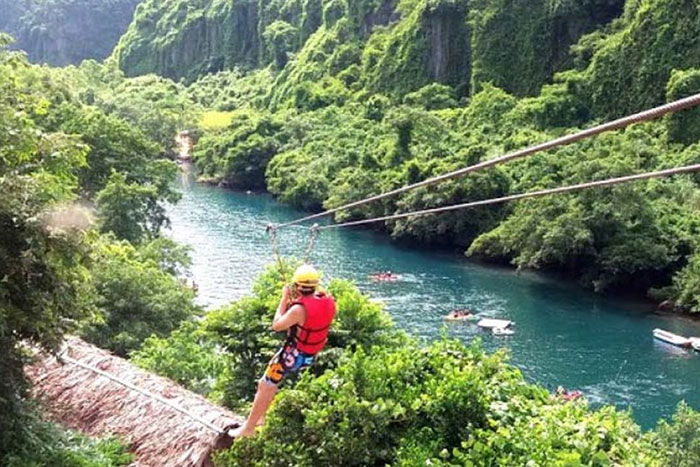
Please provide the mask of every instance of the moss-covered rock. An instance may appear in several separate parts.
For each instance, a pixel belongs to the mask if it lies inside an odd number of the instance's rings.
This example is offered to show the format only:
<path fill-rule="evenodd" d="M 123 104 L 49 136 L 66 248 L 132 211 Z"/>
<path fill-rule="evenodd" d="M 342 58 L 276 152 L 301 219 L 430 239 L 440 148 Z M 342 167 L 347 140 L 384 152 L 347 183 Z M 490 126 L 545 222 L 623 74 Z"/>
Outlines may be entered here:
<path fill-rule="evenodd" d="M 585 34 L 617 17 L 622 11 L 625 0 L 473 0 L 470 6 L 470 24 L 473 30 L 472 47 L 473 72 L 472 83 L 476 92 L 483 83 L 489 82 L 518 96 L 536 95 L 542 85 L 550 81 L 554 73 L 572 64 L 568 48 Z"/>

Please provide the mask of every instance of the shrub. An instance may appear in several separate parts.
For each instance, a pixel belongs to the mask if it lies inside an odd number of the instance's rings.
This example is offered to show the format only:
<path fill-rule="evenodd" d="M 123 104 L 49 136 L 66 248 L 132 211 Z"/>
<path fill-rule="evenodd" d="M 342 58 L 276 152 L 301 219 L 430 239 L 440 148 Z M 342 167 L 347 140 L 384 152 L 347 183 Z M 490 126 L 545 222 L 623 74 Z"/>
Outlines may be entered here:
<path fill-rule="evenodd" d="M 520 372 L 507 364 L 503 354 L 486 355 L 477 344 L 469 347 L 453 341 L 440 341 L 424 349 L 413 344 L 394 348 L 359 349 L 337 367 L 316 378 L 306 374 L 294 389 L 281 391 L 277 398 L 262 430 L 256 437 L 237 441 L 231 450 L 218 456 L 217 465 L 283 466 L 288 465 L 499 465 L 570 465 L 661 465 L 655 453 L 648 448 L 631 418 L 610 408 L 592 412 L 584 402 L 562 403 L 543 389 L 525 382 Z M 292 449 L 279 450 L 275 443 L 281 439 Z"/>

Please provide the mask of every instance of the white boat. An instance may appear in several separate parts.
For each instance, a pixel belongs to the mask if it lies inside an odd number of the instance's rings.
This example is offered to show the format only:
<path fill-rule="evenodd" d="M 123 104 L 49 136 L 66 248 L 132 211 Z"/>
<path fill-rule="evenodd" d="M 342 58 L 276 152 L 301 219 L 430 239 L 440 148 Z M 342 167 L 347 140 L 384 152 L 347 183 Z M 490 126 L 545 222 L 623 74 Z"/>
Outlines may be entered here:
<path fill-rule="evenodd" d="M 494 327 L 496 328 L 492 328 L 492 332 L 494 335 L 503 336 L 510 336 L 514 334 L 514 330 L 507 328 L 500 328 Z"/>
<path fill-rule="evenodd" d="M 653 336 L 657 339 L 675 346 L 687 348 L 691 346 L 691 339 L 671 333 L 671 332 L 660 329 L 653 329 Z"/>
<path fill-rule="evenodd" d="M 493 329 L 495 328 L 506 329 L 510 327 L 514 324 L 513 321 L 507 320 L 485 318 L 480 320 L 477 324 L 479 327 L 487 329 Z"/>

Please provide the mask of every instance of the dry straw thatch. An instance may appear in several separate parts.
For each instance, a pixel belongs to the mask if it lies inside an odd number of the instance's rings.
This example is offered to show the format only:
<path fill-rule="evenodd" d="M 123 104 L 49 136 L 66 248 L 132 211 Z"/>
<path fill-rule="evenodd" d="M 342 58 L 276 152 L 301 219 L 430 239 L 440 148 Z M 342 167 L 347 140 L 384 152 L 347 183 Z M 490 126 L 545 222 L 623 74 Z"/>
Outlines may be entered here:
<path fill-rule="evenodd" d="M 179 386 L 170 380 L 148 373 L 124 360 L 75 338 L 68 338 L 63 354 L 67 357 L 62 363 L 53 356 L 39 354 L 35 363 L 25 370 L 33 383 L 35 396 L 45 401 L 50 416 L 56 421 L 91 436 L 119 435 L 126 442 L 134 457 L 133 465 L 154 467 L 169 466 L 210 466 L 211 451 L 229 447 L 232 441 L 223 431 L 243 421 L 240 417 Z M 68 358 L 104 372 L 147 393 L 163 399 L 196 417 L 200 422 L 166 404 L 86 368 L 67 362 Z M 220 428 L 220 432 L 215 431 L 212 427 Z"/>

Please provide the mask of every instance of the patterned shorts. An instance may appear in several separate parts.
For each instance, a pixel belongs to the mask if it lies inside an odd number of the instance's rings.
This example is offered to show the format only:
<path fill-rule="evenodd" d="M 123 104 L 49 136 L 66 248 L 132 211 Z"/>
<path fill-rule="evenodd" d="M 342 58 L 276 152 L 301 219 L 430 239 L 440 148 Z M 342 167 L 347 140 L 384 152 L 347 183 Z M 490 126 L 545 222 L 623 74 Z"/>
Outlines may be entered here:
<path fill-rule="evenodd" d="M 300 351 L 293 345 L 285 344 L 275 355 L 270 361 L 262 379 L 266 383 L 277 387 L 283 379 L 288 373 L 303 370 L 309 367 L 314 362 L 314 356 Z"/>

